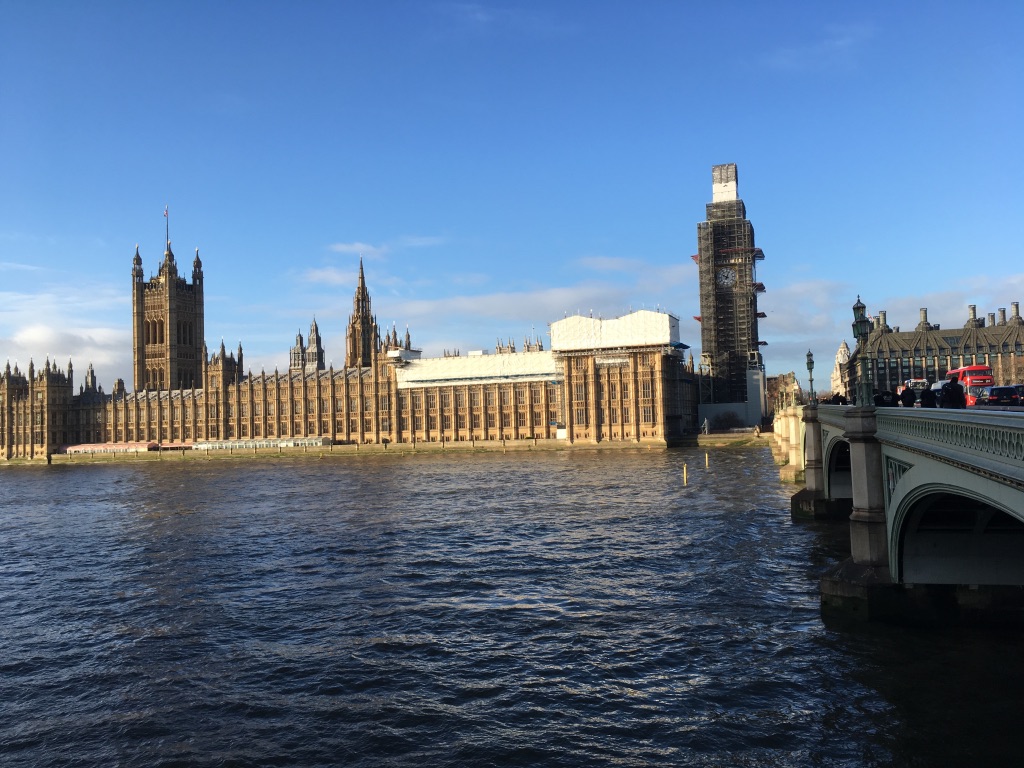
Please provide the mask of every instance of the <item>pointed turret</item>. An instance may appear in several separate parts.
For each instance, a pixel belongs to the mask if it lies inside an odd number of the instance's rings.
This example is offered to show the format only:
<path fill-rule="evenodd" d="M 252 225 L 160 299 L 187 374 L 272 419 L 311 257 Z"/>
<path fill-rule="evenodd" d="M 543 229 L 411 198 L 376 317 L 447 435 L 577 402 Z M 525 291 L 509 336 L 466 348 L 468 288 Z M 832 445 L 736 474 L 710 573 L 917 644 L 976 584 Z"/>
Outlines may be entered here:
<path fill-rule="evenodd" d="M 135 282 L 142 282 L 144 279 L 144 275 L 141 257 L 138 244 L 136 244 L 136 248 L 133 260 L 132 275 Z"/>
<path fill-rule="evenodd" d="M 296 335 L 295 345 L 290 349 L 289 360 L 289 373 L 301 373 L 303 369 L 305 357 L 305 347 L 302 334 L 299 331 Z"/>
<path fill-rule="evenodd" d="M 315 316 L 311 323 L 307 346 L 304 351 L 303 362 L 303 366 L 305 373 L 313 373 L 324 370 L 324 362 L 325 356 L 321 338 Z"/>

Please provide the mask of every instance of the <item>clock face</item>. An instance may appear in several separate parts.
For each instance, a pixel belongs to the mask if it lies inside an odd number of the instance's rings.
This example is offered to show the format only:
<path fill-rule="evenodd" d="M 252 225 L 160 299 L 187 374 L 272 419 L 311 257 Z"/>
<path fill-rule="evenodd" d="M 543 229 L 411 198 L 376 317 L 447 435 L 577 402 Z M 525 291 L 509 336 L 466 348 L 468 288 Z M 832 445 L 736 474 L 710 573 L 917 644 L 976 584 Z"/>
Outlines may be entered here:
<path fill-rule="evenodd" d="M 736 273 L 734 269 L 727 267 L 723 267 L 718 270 L 716 274 L 716 280 L 719 286 L 726 287 L 732 287 L 736 281 Z"/>

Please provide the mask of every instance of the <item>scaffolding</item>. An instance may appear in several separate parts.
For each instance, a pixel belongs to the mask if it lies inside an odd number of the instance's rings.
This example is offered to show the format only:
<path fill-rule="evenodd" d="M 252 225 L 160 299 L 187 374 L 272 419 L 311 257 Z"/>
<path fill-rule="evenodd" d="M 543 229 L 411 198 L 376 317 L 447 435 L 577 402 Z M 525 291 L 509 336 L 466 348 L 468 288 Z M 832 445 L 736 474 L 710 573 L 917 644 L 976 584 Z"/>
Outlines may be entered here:
<path fill-rule="evenodd" d="M 757 310 L 757 296 L 766 289 L 756 278 L 756 263 L 764 258 L 763 251 L 755 246 L 753 227 L 747 219 L 743 201 L 739 199 L 718 200 L 707 205 L 707 220 L 698 224 L 698 262 L 700 281 L 701 336 L 701 403 L 731 403 L 748 401 L 748 370 L 763 370 L 762 345 L 758 335 L 758 318 L 765 315 Z"/>

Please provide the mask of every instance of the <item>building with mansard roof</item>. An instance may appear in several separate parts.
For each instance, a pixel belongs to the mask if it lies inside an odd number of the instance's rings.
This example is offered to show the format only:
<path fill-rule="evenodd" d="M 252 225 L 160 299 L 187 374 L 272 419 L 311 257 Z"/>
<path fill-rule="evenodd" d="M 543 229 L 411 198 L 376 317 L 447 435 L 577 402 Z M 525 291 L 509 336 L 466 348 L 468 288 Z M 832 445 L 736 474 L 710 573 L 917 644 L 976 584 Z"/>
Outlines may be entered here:
<path fill-rule="evenodd" d="M 644 311 L 611 320 L 571 317 L 551 324 L 552 349 L 545 351 L 541 340 L 526 338 L 519 353 L 512 341 L 498 343 L 493 355 L 482 351 L 425 360 L 413 346 L 408 328 L 400 342 L 396 326 L 382 336 L 372 309 L 361 259 L 346 335 L 345 365 L 338 369 L 324 365 L 325 354 L 315 318 L 306 341 L 298 333 L 286 372 L 246 371 L 241 343 L 231 352 L 223 344 L 211 356 L 204 341 L 203 272 L 197 249 L 190 283 L 179 276 L 169 239 L 158 273 L 146 281 L 138 246 L 133 259 L 133 392 L 119 379 L 108 395 L 97 385 L 91 366 L 76 394 L 71 362 L 63 372 L 48 360 L 38 373 L 31 361 L 26 373 L 8 363 L 0 376 L 0 459 L 47 459 L 55 453 L 241 448 L 313 445 L 547 440 L 577 443 L 675 444 L 697 432 L 697 388 L 692 365 L 678 336 L 678 319 L 666 313 Z"/>
<path fill-rule="evenodd" d="M 857 393 L 860 361 L 864 361 L 872 390 L 895 392 L 907 379 L 926 379 L 933 383 L 944 380 L 948 371 L 965 366 L 978 364 L 991 366 L 996 385 L 1024 383 L 1024 319 L 1020 315 L 1019 302 L 1011 302 L 1009 317 L 1003 307 L 985 317 L 979 317 L 975 305 L 969 305 L 967 318 L 962 327 L 944 328 L 929 321 L 927 308 L 921 308 L 918 322 L 913 330 L 901 331 L 899 326 L 889 327 L 886 310 L 879 311 L 873 319 L 870 333 L 863 346 L 858 343 L 843 369 L 840 392 L 851 398 Z"/>

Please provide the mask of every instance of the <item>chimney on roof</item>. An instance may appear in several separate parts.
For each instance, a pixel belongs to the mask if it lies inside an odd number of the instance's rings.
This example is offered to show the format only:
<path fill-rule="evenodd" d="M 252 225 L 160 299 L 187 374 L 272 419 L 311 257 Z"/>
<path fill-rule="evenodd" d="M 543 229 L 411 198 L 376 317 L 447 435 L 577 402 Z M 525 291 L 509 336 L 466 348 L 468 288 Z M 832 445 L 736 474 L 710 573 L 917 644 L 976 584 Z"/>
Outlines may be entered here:
<path fill-rule="evenodd" d="M 1006 324 L 1006 308 L 998 308 L 998 325 L 1002 326 Z"/>
<path fill-rule="evenodd" d="M 995 326 L 996 320 L 995 313 L 988 313 L 988 326 L 991 327 Z"/>
<path fill-rule="evenodd" d="M 970 304 L 972 305 L 968 305 L 969 313 L 968 319 L 963 328 L 980 328 L 984 327 L 984 320 L 979 320 L 977 316 L 976 305 Z"/>

